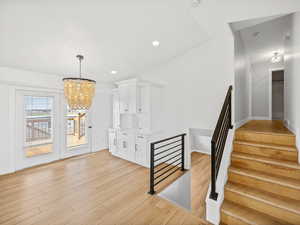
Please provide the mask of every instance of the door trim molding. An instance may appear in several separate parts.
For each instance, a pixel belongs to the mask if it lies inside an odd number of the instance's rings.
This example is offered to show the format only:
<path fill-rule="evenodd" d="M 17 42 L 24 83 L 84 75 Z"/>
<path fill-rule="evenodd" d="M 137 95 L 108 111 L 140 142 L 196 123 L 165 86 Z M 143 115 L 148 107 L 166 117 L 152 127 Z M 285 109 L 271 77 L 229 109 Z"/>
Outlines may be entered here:
<path fill-rule="evenodd" d="M 278 68 L 273 68 L 269 69 L 269 79 L 268 84 L 269 88 L 268 86 L 269 94 L 269 114 L 268 116 L 269 120 L 272 120 L 272 74 L 274 71 L 278 71 L 283 70 L 284 72 L 284 67 L 276 67 Z"/>

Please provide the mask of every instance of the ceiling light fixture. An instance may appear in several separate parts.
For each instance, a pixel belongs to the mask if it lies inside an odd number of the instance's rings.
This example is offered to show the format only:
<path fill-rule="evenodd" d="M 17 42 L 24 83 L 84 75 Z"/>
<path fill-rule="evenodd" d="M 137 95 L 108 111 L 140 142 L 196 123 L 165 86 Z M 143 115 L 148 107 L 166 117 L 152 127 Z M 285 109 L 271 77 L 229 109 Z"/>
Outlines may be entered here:
<path fill-rule="evenodd" d="M 274 52 L 272 58 L 271 59 L 271 63 L 277 63 L 281 62 L 283 58 L 281 54 L 278 52 Z"/>
<path fill-rule="evenodd" d="M 95 87 L 96 81 L 94 80 L 83 78 L 81 76 L 81 61 L 85 58 L 81 55 L 77 55 L 76 57 L 78 58 L 79 62 L 79 78 L 77 77 L 73 77 L 65 78 L 63 79 L 64 85 L 64 93 L 68 103 L 69 108 L 72 110 L 87 110 L 90 108 L 95 92 Z"/>
<path fill-rule="evenodd" d="M 111 72 L 112 75 L 116 75 L 118 72 L 119 71 L 113 70 Z"/>
<path fill-rule="evenodd" d="M 192 7 L 197 7 L 201 4 L 201 0 L 192 0 L 192 4 L 191 2 Z"/>
<path fill-rule="evenodd" d="M 154 47 L 158 47 L 160 44 L 160 42 L 158 40 L 154 40 L 153 42 L 152 40 L 152 44 Z"/>

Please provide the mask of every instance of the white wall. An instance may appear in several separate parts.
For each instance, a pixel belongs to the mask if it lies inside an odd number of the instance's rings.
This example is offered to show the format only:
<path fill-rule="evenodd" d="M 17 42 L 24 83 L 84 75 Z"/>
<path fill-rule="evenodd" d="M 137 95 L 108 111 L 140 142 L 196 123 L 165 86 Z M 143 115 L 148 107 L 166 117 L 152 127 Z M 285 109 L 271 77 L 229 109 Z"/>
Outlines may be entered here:
<path fill-rule="evenodd" d="M 50 91 L 61 93 L 63 92 L 62 87 L 62 81 L 60 76 L 44 74 L 4 67 L 0 67 L 0 100 L 1 104 L 0 117 L 0 122 L 1 126 L 0 131 L 1 144 L 0 153 L 0 174 L 10 173 L 15 171 L 15 155 L 16 151 L 15 146 L 16 140 L 15 121 L 15 95 L 16 89 L 23 88 L 35 90 Z M 109 127 L 111 127 L 111 107 L 112 102 L 111 100 L 110 85 L 98 83 L 97 86 L 96 94 L 91 111 L 92 115 L 92 150 L 97 151 L 103 149 L 108 148 L 107 131 Z"/>
<path fill-rule="evenodd" d="M 289 15 L 287 15 L 257 25 L 240 30 L 241 36 L 243 40 L 248 58 L 251 65 L 251 94 L 252 92 L 251 101 L 251 116 L 255 118 L 267 119 L 271 117 L 269 111 L 271 105 L 270 98 L 270 90 L 269 88 L 271 84 L 270 74 L 270 70 L 285 67 L 283 62 L 273 64 L 269 61 L 275 51 L 280 51 L 283 55 L 284 51 L 284 38 L 287 32 Z M 253 35 L 258 32 L 258 35 Z"/>
<path fill-rule="evenodd" d="M 234 56 L 233 35 L 228 25 L 223 27 L 224 29 L 220 30 L 218 35 L 183 55 L 179 56 L 170 62 L 153 70 L 146 73 L 142 74 L 142 78 L 148 80 L 152 80 L 165 83 L 164 91 L 163 110 L 165 114 L 161 122 L 162 122 L 167 134 L 173 134 L 184 131 L 191 128 L 214 129 L 229 85 L 233 83 L 233 63 Z"/>
<path fill-rule="evenodd" d="M 98 90 L 96 93 L 91 110 L 92 116 L 92 148 L 93 152 L 108 148 L 108 128 L 112 128 L 112 95 L 110 87 L 109 89 L 105 88 L 106 89 Z"/>
<path fill-rule="evenodd" d="M 285 73 L 285 118 L 289 123 L 289 127 L 298 135 L 297 137 L 298 149 L 300 149 L 299 131 L 300 125 L 300 65 L 300 12 L 293 14 L 289 22 L 291 27 L 290 34 L 290 38 L 285 41 L 286 46 L 285 67 L 286 68 Z M 300 157 L 299 160 L 300 163 Z"/>
<path fill-rule="evenodd" d="M 250 114 L 250 107 L 249 103 L 250 99 L 249 94 L 250 96 L 250 82 L 249 65 L 244 44 L 239 31 L 234 33 L 234 45 L 235 51 L 234 49 L 235 57 L 235 78 L 234 82 L 235 90 L 235 123 L 240 124 L 244 121 L 248 119 Z"/>

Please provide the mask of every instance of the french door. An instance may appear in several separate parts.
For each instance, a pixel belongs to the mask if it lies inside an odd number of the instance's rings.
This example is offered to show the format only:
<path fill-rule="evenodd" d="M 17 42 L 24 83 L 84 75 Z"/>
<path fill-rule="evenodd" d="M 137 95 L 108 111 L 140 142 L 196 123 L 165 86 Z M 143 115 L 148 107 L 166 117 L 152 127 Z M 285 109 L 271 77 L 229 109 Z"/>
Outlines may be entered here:
<path fill-rule="evenodd" d="M 63 129 L 64 136 L 62 152 L 62 158 L 65 158 L 73 156 L 87 153 L 91 152 L 91 135 L 90 131 L 91 125 L 91 117 L 89 112 L 80 111 L 76 111 L 70 110 L 64 98 L 62 96 L 62 105 L 64 118 L 62 123 L 64 124 Z"/>
<path fill-rule="evenodd" d="M 16 92 L 16 133 L 17 137 L 16 146 L 17 151 L 16 154 L 16 170 L 17 170 L 57 160 L 60 158 L 59 145 L 59 96 L 57 93 L 34 91 L 20 91 L 22 90 Z"/>
<path fill-rule="evenodd" d="M 16 170 L 18 170 L 54 161 L 60 159 L 87 153 L 91 152 L 91 135 L 90 131 L 91 125 L 91 117 L 88 112 L 73 111 L 69 110 L 65 101 L 63 94 L 48 92 L 36 91 L 18 90 L 16 93 L 16 148 Z"/>

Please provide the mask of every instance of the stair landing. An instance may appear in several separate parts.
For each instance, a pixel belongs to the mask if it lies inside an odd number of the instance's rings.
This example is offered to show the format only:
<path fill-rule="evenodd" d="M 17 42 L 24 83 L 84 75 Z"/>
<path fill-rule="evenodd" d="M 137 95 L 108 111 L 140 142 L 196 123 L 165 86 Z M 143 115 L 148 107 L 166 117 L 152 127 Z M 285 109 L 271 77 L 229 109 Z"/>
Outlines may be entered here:
<path fill-rule="evenodd" d="M 286 135 L 294 135 L 292 132 L 285 127 L 283 121 L 277 120 L 253 120 L 248 122 L 238 129 L 236 130 L 239 131 L 244 131 L 262 133 L 268 133 Z"/>

